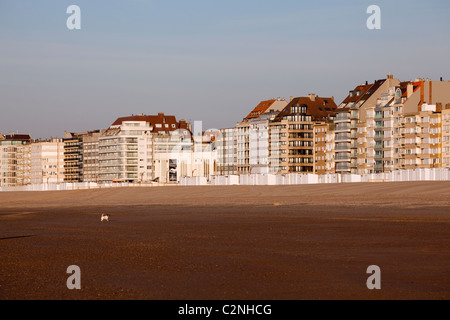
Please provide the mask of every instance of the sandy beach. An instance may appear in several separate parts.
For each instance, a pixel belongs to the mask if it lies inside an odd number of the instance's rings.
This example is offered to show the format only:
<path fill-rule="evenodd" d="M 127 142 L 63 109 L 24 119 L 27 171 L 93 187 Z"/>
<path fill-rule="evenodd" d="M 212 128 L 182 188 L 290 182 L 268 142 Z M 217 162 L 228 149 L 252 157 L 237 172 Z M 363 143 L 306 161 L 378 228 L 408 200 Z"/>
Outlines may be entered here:
<path fill-rule="evenodd" d="M 259 299 L 267 300 L 332 299 L 450 299 L 450 182 L 393 183 L 284 186 L 183 187 L 133 188 L 51 192 L 0 193 L 0 299 L 73 299 L 224 300 Z M 371 264 L 381 267 L 382 290 L 367 290 L 367 269 Z M 66 268 L 75 264 L 81 268 L 81 290 L 68 290 Z M 110 222 L 100 222 L 101 213 L 111 214 Z"/>

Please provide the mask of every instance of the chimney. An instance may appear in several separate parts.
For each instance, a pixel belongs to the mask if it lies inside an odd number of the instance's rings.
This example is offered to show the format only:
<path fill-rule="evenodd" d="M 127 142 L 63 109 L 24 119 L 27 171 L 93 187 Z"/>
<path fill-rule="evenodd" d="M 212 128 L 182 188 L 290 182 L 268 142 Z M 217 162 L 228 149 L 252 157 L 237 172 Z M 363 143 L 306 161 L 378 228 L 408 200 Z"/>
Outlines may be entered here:
<path fill-rule="evenodd" d="M 311 101 L 315 101 L 316 97 L 316 95 L 314 94 L 308 94 L 308 96 Z"/>
<path fill-rule="evenodd" d="M 436 112 L 442 112 L 443 107 L 442 109 L 442 103 L 438 102 L 437 104 L 436 102 Z"/>
<path fill-rule="evenodd" d="M 366 87 L 368 85 L 368 81 L 366 81 L 365 83 Z"/>
<path fill-rule="evenodd" d="M 446 104 L 445 108 L 446 110 L 450 109 L 450 103 Z"/>
<path fill-rule="evenodd" d="M 408 83 L 407 88 L 407 99 L 411 98 L 410 97 L 413 93 L 414 88 L 412 83 Z"/>
<path fill-rule="evenodd" d="M 293 99 L 293 96 L 290 96 L 290 101 L 294 100 Z"/>

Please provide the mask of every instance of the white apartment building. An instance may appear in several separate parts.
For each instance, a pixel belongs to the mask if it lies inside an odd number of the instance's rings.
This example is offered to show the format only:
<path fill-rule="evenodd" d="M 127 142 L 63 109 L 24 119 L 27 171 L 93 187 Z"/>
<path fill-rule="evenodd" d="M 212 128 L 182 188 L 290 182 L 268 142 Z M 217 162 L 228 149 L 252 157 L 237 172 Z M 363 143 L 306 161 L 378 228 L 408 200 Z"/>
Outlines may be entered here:
<path fill-rule="evenodd" d="M 216 138 L 217 160 L 217 168 L 216 175 L 232 175 L 237 174 L 237 128 L 227 128 L 225 129 L 220 129 L 218 134 Z"/>
<path fill-rule="evenodd" d="M 99 177 L 98 181 L 101 183 L 128 182 L 134 183 L 139 182 L 148 182 L 158 178 L 154 174 L 154 153 L 159 151 L 154 146 L 155 137 L 168 138 L 169 131 L 173 131 L 178 129 L 178 125 L 173 117 L 168 118 L 161 114 L 157 116 L 134 116 L 126 118 L 120 118 L 107 130 L 103 134 L 99 139 Z"/>
<path fill-rule="evenodd" d="M 155 142 L 156 150 L 154 154 L 154 174 L 160 183 L 178 183 L 182 177 L 204 177 L 210 180 L 211 176 L 215 175 L 217 170 L 217 153 L 212 142 L 208 136 L 196 136 L 192 138 L 189 134 L 185 136 L 180 134 L 180 132 L 174 131 L 168 138 L 156 137 Z"/>
<path fill-rule="evenodd" d="M 260 173 L 268 173 L 269 169 L 269 122 L 273 120 L 278 113 L 286 107 L 288 103 L 285 99 L 278 98 L 260 102 L 241 123 L 236 125 L 236 154 L 237 170 L 239 174 Z"/>
<path fill-rule="evenodd" d="M 217 153 L 213 148 L 214 143 L 207 137 L 203 137 L 200 127 L 199 136 L 192 137 L 190 125 L 183 121 L 177 122 L 174 116 L 166 116 L 162 113 L 155 116 L 147 116 L 143 115 L 120 118 L 107 130 L 99 138 L 99 183 L 125 182 L 138 183 L 144 183 L 155 181 L 162 183 L 178 183 L 181 177 L 209 177 L 215 174 L 217 167 Z"/>
<path fill-rule="evenodd" d="M 249 120 L 249 129 L 248 133 L 249 141 L 248 146 L 249 168 L 249 173 L 254 174 L 268 174 L 270 166 L 269 155 L 270 157 L 269 123 L 278 115 L 279 111 L 270 111 L 272 112 L 267 112 L 256 119 Z"/>
<path fill-rule="evenodd" d="M 64 183 L 64 142 L 60 139 L 53 139 L 53 140 L 41 142 L 35 142 L 31 144 L 31 163 L 30 178 L 31 184 L 49 184 Z"/>

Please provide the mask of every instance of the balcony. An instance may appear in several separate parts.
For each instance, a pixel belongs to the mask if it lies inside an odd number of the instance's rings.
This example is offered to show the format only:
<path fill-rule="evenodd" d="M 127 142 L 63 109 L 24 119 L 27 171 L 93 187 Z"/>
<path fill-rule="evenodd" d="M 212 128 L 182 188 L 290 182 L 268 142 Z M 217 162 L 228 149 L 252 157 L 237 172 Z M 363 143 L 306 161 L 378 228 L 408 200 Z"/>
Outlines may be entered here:
<path fill-rule="evenodd" d="M 377 170 L 383 170 L 384 168 L 384 167 L 383 163 L 377 163 L 374 165 L 374 169 Z"/>
<path fill-rule="evenodd" d="M 350 126 L 349 123 L 340 123 L 336 125 L 335 130 L 336 133 L 341 132 L 345 132 L 350 130 Z"/>
<path fill-rule="evenodd" d="M 341 134 L 337 134 L 335 138 L 335 142 L 341 142 L 339 141 L 345 142 L 349 140 L 350 139 L 350 135 L 349 134 L 345 134 L 339 133 Z"/>
<path fill-rule="evenodd" d="M 334 158 L 334 159 L 336 163 L 341 162 L 350 162 L 350 157 L 349 159 L 348 155 L 339 155 Z"/>
<path fill-rule="evenodd" d="M 335 147 L 335 151 L 350 151 L 350 145 L 348 144 L 339 144 Z"/>
<path fill-rule="evenodd" d="M 336 166 L 336 171 L 341 172 L 345 172 L 350 171 L 350 167 L 348 163 L 337 163 Z"/>
<path fill-rule="evenodd" d="M 350 122 L 350 117 L 349 113 L 338 113 L 337 117 L 335 119 L 335 123 L 342 122 Z"/>

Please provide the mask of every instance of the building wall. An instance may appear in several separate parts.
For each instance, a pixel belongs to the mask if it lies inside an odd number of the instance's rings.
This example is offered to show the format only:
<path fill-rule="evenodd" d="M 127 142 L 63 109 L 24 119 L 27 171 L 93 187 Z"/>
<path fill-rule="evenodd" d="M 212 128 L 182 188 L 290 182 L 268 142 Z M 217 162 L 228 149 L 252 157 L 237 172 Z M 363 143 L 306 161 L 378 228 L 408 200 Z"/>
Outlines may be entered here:
<path fill-rule="evenodd" d="M 82 171 L 82 178 L 83 182 L 98 182 L 99 168 L 99 137 L 103 134 L 104 130 L 98 130 L 100 131 L 90 132 L 82 137 L 83 162 Z"/>
<path fill-rule="evenodd" d="M 0 141 L 0 186 L 9 187 L 13 187 L 22 184 L 24 180 L 23 176 L 22 163 L 22 153 L 20 147 L 25 144 L 29 143 L 29 140 L 14 139 L 14 137 L 6 138 L 2 136 L 2 138 Z"/>
<path fill-rule="evenodd" d="M 149 174 L 145 177 L 139 174 L 139 167 L 143 163 L 151 165 L 152 153 L 147 151 L 147 143 L 152 149 L 152 136 L 149 124 L 144 121 L 129 121 L 124 123 L 117 129 L 107 131 L 99 137 L 99 183 L 126 182 L 132 182 L 147 181 L 151 175 L 152 168 L 140 171 Z"/>
<path fill-rule="evenodd" d="M 327 164 L 327 137 L 329 130 L 329 124 L 315 124 L 314 127 L 314 173 L 321 175 L 328 173 Z"/>
<path fill-rule="evenodd" d="M 236 141 L 237 163 L 237 170 L 239 174 L 246 174 L 250 172 L 250 125 L 251 124 L 247 121 L 240 123 L 236 125 L 236 131 L 237 137 Z"/>
<path fill-rule="evenodd" d="M 63 140 L 64 144 L 64 153 L 65 161 L 64 159 L 65 173 L 65 182 L 82 182 L 83 180 L 82 172 L 83 162 L 82 134 L 77 134 L 69 133 L 65 132 Z"/>
<path fill-rule="evenodd" d="M 47 142 L 36 142 L 31 145 L 31 168 L 30 172 L 31 176 L 31 184 L 52 184 L 64 182 L 64 144 L 61 139 L 54 139 Z"/>
<path fill-rule="evenodd" d="M 270 123 L 271 132 L 270 133 L 271 139 L 270 144 L 272 148 L 271 153 L 271 173 L 288 173 L 293 172 L 314 173 L 314 123 L 312 120 L 300 121 L 283 120 L 279 122 Z"/>
<path fill-rule="evenodd" d="M 446 109 L 442 110 L 442 166 L 445 167 L 449 168 L 450 166 L 450 105 L 448 105 Z"/>
<path fill-rule="evenodd" d="M 237 140 L 237 128 L 227 128 L 225 129 L 221 129 L 216 141 L 217 155 L 217 175 L 232 175 L 237 174 L 237 161 L 236 154 L 237 150 L 236 146 Z"/>
<path fill-rule="evenodd" d="M 328 125 L 326 137 L 326 174 L 333 174 L 336 172 L 335 163 L 335 127 L 334 123 L 333 123 L 328 124 Z"/>
<path fill-rule="evenodd" d="M 335 149 L 335 169 L 337 173 L 350 173 L 351 170 L 350 165 L 351 160 L 350 155 L 351 150 L 350 147 L 350 131 L 351 125 L 350 110 L 337 110 L 337 116 L 334 121 L 335 127 Z"/>
<path fill-rule="evenodd" d="M 31 184 L 31 144 L 29 143 L 23 145 L 17 146 L 17 186 L 23 186 Z"/>

